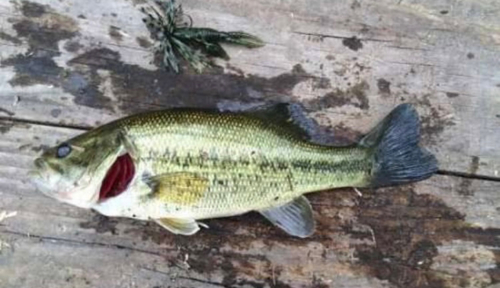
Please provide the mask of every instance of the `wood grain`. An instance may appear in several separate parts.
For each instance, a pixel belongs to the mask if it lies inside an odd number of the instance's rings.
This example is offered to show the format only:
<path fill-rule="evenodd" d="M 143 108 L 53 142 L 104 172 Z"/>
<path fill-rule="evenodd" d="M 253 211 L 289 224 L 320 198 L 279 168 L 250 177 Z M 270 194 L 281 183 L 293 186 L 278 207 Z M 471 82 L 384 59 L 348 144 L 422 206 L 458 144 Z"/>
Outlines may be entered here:
<path fill-rule="evenodd" d="M 196 25 L 225 30 L 241 30 L 260 36 L 268 45 L 255 51 L 227 46 L 231 61 L 215 61 L 218 66 L 199 76 L 188 69 L 178 76 L 157 68 L 153 60 L 150 37 L 141 21 L 139 0 L 99 1 L 0 1 L 0 211 L 17 212 L 16 216 L 0 221 L 0 287 L 175 287 L 486 287 L 500 282 L 499 253 L 500 128 L 500 22 L 498 1 L 411 1 L 405 0 L 357 1 L 307 0 L 287 1 L 186 0 L 181 3 Z M 412 102 L 422 118 L 422 143 L 438 156 L 442 174 L 423 182 L 395 188 L 362 191 L 362 197 L 349 189 L 318 193 L 310 197 L 318 224 L 317 234 L 307 240 L 290 238 L 255 214 L 209 221 L 210 228 L 193 237 L 173 236 L 154 224 L 121 219 L 107 219 L 92 212 L 64 205 L 35 192 L 26 177 L 32 161 L 43 149 L 97 125 L 139 111 L 184 106 L 239 110 L 278 101 L 302 102 L 308 110 L 338 142 L 354 142 L 400 102 Z"/>

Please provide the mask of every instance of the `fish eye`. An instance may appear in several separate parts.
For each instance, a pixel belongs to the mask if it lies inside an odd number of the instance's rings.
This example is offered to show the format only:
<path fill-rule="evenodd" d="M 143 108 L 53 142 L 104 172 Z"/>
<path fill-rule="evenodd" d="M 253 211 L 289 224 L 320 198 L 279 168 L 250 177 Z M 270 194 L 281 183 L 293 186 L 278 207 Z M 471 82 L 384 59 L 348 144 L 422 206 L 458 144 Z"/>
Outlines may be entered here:
<path fill-rule="evenodd" d="M 72 150 L 70 145 L 69 145 L 66 143 L 62 143 L 62 144 L 58 146 L 56 155 L 58 159 L 59 158 L 64 158 L 70 154 Z"/>

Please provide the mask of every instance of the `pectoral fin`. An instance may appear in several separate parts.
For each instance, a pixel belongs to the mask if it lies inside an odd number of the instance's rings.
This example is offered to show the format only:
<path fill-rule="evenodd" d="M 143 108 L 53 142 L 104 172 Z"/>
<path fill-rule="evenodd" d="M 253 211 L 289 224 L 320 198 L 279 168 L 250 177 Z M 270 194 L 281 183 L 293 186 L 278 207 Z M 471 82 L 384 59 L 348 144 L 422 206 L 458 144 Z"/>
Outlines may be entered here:
<path fill-rule="evenodd" d="M 178 172 L 174 173 L 171 173 L 154 176 L 147 176 L 142 179 L 152 188 L 152 192 L 151 196 L 156 198 L 166 203 L 173 203 L 183 205 L 192 205 L 198 202 L 203 196 L 209 185 L 209 181 L 205 178 L 195 173 L 183 172 Z"/>
<path fill-rule="evenodd" d="M 297 237 L 304 238 L 312 235 L 315 229 L 315 222 L 314 220 L 311 206 L 308 200 L 303 196 L 281 206 L 259 211 L 266 218 L 275 225 L 279 227 L 289 234 Z"/>
<path fill-rule="evenodd" d="M 161 226 L 166 229 L 175 234 L 188 235 L 192 235 L 196 233 L 200 229 L 198 224 L 195 220 L 191 219 L 180 219 L 166 218 L 162 218 L 160 219 L 155 219 L 154 221 Z"/>

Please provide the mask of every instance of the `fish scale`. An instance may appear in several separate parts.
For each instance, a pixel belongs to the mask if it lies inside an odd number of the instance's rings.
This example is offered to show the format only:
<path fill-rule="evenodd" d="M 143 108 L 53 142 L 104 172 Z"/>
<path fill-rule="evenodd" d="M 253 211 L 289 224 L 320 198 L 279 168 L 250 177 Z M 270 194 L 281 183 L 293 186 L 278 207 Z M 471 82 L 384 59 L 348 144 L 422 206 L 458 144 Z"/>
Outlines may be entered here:
<path fill-rule="evenodd" d="M 361 148 L 338 148 L 321 146 L 307 142 L 277 125 L 267 123 L 260 119 L 236 114 L 220 115 L 193 112 L 178 114 L 150 114 L 146 117 L 132 119 L 121 124 L 133 144 L 138 158 L 147 155 L 148 166 L 153 167 L 150 173 L 155 175 L 179 172 L 192 172 L 208 180 L 209 185 L 200 201 L 180 207 L 183 211 L 188 210 L 198 217 L 209 217 L 215 214 L 225 215 L 264 208 L 285 203 L 305 193 L 342 186 L 363 185 L 368 179 L 370 169 L 369 150 Z M 185 194 L 185 197 L 191 199 L 192 195 Z M 224 181 L 221 185 L 215 179 Z"/>

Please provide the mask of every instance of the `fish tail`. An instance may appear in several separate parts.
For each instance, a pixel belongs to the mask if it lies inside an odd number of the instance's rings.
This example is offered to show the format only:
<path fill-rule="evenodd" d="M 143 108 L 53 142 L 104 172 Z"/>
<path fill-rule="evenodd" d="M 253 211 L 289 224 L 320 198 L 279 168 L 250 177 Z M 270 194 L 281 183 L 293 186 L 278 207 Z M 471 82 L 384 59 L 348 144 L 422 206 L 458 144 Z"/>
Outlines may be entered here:
<path fill-rule="evenodd" d="M 418 115 L 415 109 L 409 104 L 402 104 L 397 107 L 368 134 L 360 142 L 361 146 L 368 147 L 373 149 L 373 164 L 371 174 L 371 187 L 380 187 L 419 181 L 430 177 L 438 170 L 438 164 L 434 155 L 419 146 L 420 130 L 420 125 Z"/>

